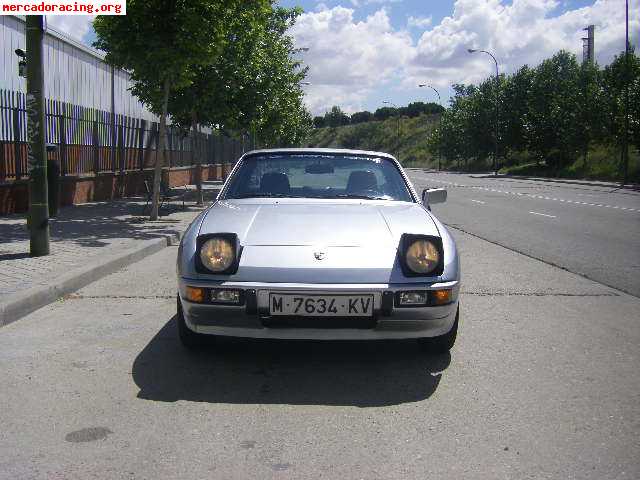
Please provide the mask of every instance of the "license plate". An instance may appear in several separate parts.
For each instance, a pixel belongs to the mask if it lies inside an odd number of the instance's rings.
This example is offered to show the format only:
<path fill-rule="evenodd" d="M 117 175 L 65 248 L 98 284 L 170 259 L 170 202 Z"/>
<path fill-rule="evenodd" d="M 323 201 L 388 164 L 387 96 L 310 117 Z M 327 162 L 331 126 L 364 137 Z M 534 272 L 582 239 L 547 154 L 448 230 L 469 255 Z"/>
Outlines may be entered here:
<path fill-rule="evenodd" d="M 349 317 L 353 316 L 362 317 L 372 316 L 374 300 L 373 295 L 344 296 L 316 295 L 273 294 L 269 295 L 269 311 L 272 316 L 321 316 Z"/>

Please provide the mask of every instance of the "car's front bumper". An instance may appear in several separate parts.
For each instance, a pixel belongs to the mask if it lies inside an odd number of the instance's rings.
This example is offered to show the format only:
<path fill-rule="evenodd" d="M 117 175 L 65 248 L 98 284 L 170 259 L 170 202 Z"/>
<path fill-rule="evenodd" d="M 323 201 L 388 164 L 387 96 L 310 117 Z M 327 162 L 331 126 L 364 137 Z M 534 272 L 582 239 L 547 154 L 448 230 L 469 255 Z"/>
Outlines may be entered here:
<path fill-rule="evenodd" d="M 182 308 L 186 324 L 193 332 L 215 335 L 255 338 L 335 340 L 398 339 L 432 337 L 445 334 L 450 331 L 454 323 L 458 306 L 459 281 L 433 284 L 370 284 L 280 284 L 237 282 L 206 282 L 182 278 L 178 281 Z M 305 326 L 305 316 L 296 320 L 296 327 L 274 326 L 275 317 L 269 317 L 268 306 L 270 292 L 287 293 L 341 295 L 347 294 L 356 295 L 361 294 L 374 295 L 374 317 L 366 327 L 344 328 L 332 322 L 332 328 L 315 328 L 318 324 L 322 325 L 322 319 L 313 318 L 314 327 Z M 194 287 L 242 289 L 253 300 L 242 305 L 222 305 L 193 303 L 184 299 L 186 285 Z M 390 303 L 390 295 L 394 298 L 397 291 L 452 289 L 452 302 L 445 305 L 434 306 L 398 307 L 394 301 Z M 349 319 L 345 319 L 345 324 L 350 325 Z"/>

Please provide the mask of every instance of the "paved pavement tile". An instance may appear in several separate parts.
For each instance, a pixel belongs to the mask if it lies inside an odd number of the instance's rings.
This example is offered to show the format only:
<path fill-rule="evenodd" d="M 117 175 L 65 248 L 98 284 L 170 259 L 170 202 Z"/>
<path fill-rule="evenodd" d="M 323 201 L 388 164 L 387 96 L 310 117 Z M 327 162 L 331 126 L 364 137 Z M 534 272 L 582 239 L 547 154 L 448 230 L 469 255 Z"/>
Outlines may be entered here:
<path fill-rule="evenodd" d="M 133 249 L 145 241 L 159 237 L 180 234 L 202 209 L 189 201 L 184 209 L 178 204 L 163 205 L 160 219 L 151 223 L 142 213 L 144 202 L 135 199 L 111 202 L 89 203 L 61 209 L 58 217 L 50 220 L 51 243 L 49 256 L 29 257 L 29 234 L 25 215 L 0 216 L 0 302 L 7 299 L 9 295 L 19 293 L 33 287 L 55 284 L 58 278 L 86 265 L 90 262 L 127 249 Z"/>

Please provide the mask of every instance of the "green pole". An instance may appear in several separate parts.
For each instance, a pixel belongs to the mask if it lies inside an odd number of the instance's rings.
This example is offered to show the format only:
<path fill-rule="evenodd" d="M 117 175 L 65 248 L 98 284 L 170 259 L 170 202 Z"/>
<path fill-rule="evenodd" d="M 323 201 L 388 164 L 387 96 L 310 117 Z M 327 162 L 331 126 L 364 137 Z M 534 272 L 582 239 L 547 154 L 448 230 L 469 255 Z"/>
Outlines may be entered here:
<path fill-rule="evenodd" d="M 44 17 L 40 15 L 27 15 L 26 20 L 26 32 L 27 92 L 26 97 L 29 175 L 29 212 L 30 252 L 31 256 L 42 256 L 50 254 L 49 237 L 48 194 L 46 156 L 44 129 L 45 122 L 44 111 L 44 97 L 43 61 L 42 50 L 44 31 Z"/>

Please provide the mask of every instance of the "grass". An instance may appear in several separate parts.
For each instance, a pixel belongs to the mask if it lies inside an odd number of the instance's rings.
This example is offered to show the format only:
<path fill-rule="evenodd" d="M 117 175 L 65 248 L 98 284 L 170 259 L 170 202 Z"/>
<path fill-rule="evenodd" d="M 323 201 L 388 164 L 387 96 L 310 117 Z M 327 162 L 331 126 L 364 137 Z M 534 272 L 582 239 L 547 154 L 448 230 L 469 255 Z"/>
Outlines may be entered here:
<path fill-rule="evenodd" d="M 427 149 L 426 141 L 438 120 L 439 115 L 423 115 L 415 118 L 401 117 L 400 122 L 400 135 L 398 135 L 398 121 L 396 117 L 381 121 L 375 121 L 333 128 L 329 127 L 314 129 L 305 146 L 327 148 L 344 148 L 379 151 L 387 152 L 393 154 L 406 166 L 434 167 L 438 162 Z"/>
<path fill-rule="evenodd" d="M 591 180 L 610 181 L 621 181 L 620 153 L 615 148 L 604 146 L 596 146 L 589 151 L 586 164 L 584 158 L 580 158 L 571 164 L 555 172 L 543 162 L 532 162 L 525 153 L 519 160 L 517 164 L 511 165 L 500 169 L 500 173 L 512 175 L 550 177 Z M 637 151 L 631 151 L 629 159 L 629 170 L 628 177 L 630 183 L 640 183 L 640 156 Z"/>
<path fill-rule="evenodd" d="M 427 139 L 439 120 L 439 115 L 423 115 L 415 118 L 401 117 L 400 122 L 400 133 L 398 137 L 397 116 L 383 121 L 375 121 L 333 128 L 329 127 L 314 129 L 305 145 L 309 147 L 344 148 L 389 152 L 395 155 L 405 167 L 436 168 L 438 163 L 436 157 L 427 150 Z M 505 174 L 518 175 L 612 181 L 621 181 L 620 154 L 616 148 L 605 146 L 594 146 L 589 152 L 586 165 L 582 157 L 556 173 L 543 162 L 537 162 L 529 152 L 519 152 L 509 157 L 500 172 Z M 446 166 L 445 169 L 469 171 L 487 171 L 491 169 L 490 163 L 471 159 Z M 629 182 L 640 183 L 640 155 L 634 150 L 630 153 L 629 168 Z"/>

